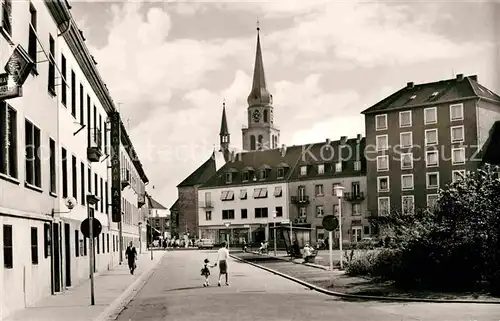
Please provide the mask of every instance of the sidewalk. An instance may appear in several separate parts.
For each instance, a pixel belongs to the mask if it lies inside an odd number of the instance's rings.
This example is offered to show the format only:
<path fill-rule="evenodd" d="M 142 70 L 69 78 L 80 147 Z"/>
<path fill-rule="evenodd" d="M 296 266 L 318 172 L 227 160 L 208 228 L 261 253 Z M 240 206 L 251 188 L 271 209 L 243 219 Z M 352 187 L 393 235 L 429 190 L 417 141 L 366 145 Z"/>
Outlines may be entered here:
<path fill-rule="evenodd" d="M 134 288 L 134 281 L 139 282 L 146 277 L 149 271 L 154 268 L 166 252 L 154 252 L 154 259 L 151 260 L 149 252 L 143 254 L 139 255 L 137 263 L 137 269 L 133 275 L 130 274 L 127 264 L 118 265 L 113 269 L 95 277 L 95 306 L 90 306 L 90 279 L 84 281 L 60 294 L 50 296 L 37 303 L 35 307 L 26 308 L 3 320 L 6 321 L 90 321 L 98 319 L 101 315 L 109 306 L 117 303 L 116 301 L 125 292 L 130 288 Z"/>

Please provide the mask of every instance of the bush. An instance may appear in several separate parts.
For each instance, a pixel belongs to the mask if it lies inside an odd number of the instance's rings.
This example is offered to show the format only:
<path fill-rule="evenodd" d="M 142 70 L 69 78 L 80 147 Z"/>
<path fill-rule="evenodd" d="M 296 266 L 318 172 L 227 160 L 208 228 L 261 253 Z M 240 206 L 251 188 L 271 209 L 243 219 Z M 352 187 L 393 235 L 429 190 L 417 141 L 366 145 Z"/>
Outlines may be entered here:
<path fill-rule="evenodd" d="M 403 213 L 395 212 L 374 221 L 384 232 L 383 241 L 386 248 L 373 257 L 372 254 L 352 260 L 348 267 L 348 274 L 353 275 L 368 275 L 394 281 L 402 287 L 422 287 L 444 290 L 473 290 L 486 282 L 490 288 L 500 292 L 500 233 L 500 181 L 495 169 L 488 165 L 482 169 L 468 175 L 463 179 L 451 184 L 440 191 L 438 203 L 434 209 L 418 210 L 413 213 Z"/>
<path fill-rule="evenodd" d="M 346 265 L 346 273 L 351 276 L 367 275 L 371 276 L 375 263 L 377 256 L 374 252 L 367 252 L 352 258 L 352 260 L 348 261 Z"/>

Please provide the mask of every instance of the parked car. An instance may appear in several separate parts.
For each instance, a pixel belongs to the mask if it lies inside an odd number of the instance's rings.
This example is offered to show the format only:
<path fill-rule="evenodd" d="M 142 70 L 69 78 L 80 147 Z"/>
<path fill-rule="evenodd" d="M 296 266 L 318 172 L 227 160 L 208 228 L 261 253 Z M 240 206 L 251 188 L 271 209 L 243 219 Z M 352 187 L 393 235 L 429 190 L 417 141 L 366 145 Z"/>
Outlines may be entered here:
<path fill-rule="evenodd" d="M 197 244 L 198 249 L 206 248 L 213 249 L 214 245 L 214 242 L 210 239 L 200 239 Z"/>

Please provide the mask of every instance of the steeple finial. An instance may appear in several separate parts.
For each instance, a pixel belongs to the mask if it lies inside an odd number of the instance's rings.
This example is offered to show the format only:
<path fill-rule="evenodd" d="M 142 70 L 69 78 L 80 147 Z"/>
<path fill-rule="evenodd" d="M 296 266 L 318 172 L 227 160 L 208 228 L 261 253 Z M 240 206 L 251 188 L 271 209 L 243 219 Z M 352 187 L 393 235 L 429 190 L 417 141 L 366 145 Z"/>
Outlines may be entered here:
<path fill-rule="evenodd" d="M 251 92 L 247 100 L 249 106 L 255 106 L 272 105 L 272 97 L 267 89 L 264 69 L 260 39 L 260 31 L 259 22 L 257 19 L 257 41 L 255 61 L 253 77 L 253 82 Z"/>
<path fill-rule="evenodd" d="M 226 116 L 225 103 L 225 99 L 224 97 L 223 104 L 222 118 L 221 123 L 220 136 L 228 136 L 229 134 L 227 122 Z"/>
<path fill-rule="evenodd" d="M 260 29 L 260 25 L 258 17 L 257 18 L 257 23 L 256 21 L 257 25 L 257 30 L 259 33 Z"/>

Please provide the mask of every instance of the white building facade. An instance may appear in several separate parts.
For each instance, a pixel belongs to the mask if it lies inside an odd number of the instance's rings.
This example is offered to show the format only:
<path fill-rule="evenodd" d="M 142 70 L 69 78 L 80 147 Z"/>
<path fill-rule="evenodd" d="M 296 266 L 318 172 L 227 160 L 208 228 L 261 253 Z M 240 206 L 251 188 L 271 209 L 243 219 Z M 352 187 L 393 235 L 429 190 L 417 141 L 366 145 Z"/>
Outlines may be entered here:
<path fill-rule="evenodd" d="M 265 184 L 261 183 L 212 188 L 200 187 L 198 191 L 199 207 L 199 234 L 201 238 L 212 239 L 217 245 L 229 239 L 231 244 L 241 244 L 244 239 L 246 243 L 260 242 L 269 239 L 269 227 L 276 223 L 278 224 L 288 219 L 289 205 L 288 187 L 286 182 L 272 183 Z"/>
<path fill-rule="evenodd" d="M 93 208 L 94 217 L 102 223 L 102 232 L 95 240 L 95 273 L 104 272 L 120 262 L 119 224 L 112 222 L 111 180 L 108 115 L 116 110 L 108 91 L 85 44 L 83 36 L 72 18 L 66 1 L 27 2 L 6 0 L 2 2 L 2 17 L 0 27 L 0 65 L 4 66 L 16 50 L 25 51 L 35 65 L 22 84 L 22 94 L 6 98 L 4 86 L 0 95 L 0 237 L 3 241 L 0 247 L 0 257 L 3 263 L 0 269 L 0 319 L 8 317 L 16 311 L 33 305 L 45 296 L 61 292 L 89 277 L 89 243 L 81 231 L 81 222 L 87 218 L 89 207 Z M 132 171 L 136 181 L 132 193 L 126 189 L 121 194 L 138 208 L 147 180 L 139 161 L 134 161 Z M 123 237 L 139 240 L 139 224 L 142 212 L 129 205 L 132 219 L 122 223 Z M 122 124 L 122 154 L 129 155 L 131 144 Z M 88 194 L 97 196 L 99 200 L 95 206 L 89 206 L 87 199 Z"/>

